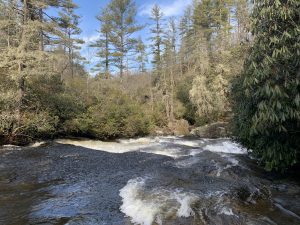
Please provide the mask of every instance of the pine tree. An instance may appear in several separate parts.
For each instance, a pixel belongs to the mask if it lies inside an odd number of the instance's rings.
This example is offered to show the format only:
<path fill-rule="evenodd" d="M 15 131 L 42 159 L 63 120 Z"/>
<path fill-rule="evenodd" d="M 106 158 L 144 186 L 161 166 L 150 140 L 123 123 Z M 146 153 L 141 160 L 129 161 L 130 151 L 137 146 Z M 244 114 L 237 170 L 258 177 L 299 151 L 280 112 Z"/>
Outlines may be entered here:
<path fill-rule="evenodd" d="M 152 35 L 153 36 L 149 39 L 152 41 L 152 49 L 153 59 L 152 63 L 154 64 L 155 70 L 158 73 L 160 73 L 161 67 L 162 46 L 163 42 L 163 26 L 162 22 L 163 18 L 163 14 L 160 7 L 156 4 L 155 4 L 152 9 L 150 18 L 154 23 L 153 27 L 149 29 Z"/>
<path fill-rule="evenodd" d="M 188 40 L 188 44 L 183 43 L 183 46 L 191 45 L 190 46 L 191 51 L 187 52 L 185 57 L 188 64 L 186 73 L 194 80 L 190 94 L 190 100 L 197 108 L 199 123 L 206 123 L 219 120 L 229 110 L 228 89 L 228 81 L 230 76 L 234 76 L 231 63 L 233 59 L 230 49 L 233 48 L 231 40 L 231 28 L 229 19 L 230 6 L 230 0 L 211 0 L 213 1 L 203 0 L 204 1 L 194 3 L 193 22 L 189 37 L 184 39 L 183 41 Z"/>
<path fill-rule="evenodd" d="M 136 45 L 136 49 L 137 55 L 136 60 L 139 65 L 139 72 L 143 73 L 146 72 L 145 64 L 147 63 L 148 59 L 147 60 L 146 46 L 143 42 L 142 38 L 140 37 L 139 37 Z"/>
<path fill-rule="evenodd" d="M 62 10 L 59 14 L 59 24 L 63 31 L 66 35 L 65 36 L 67 37 L 63 42 L 65 48 L 67 49 L 68 55 L 69 66 L 71 71 L 71 75 L 73 78 L 74 74 L 74 59 L 76 56 L 76 51 L 80 50 L 80 46 L 77 44 L 83 44 L 83 41 L 77 37 L 82 32 L 80 28 L 79 27 L 79 22 L 80 16 L 76 15 L 74 11 L 79 7 L 74 3 L 73 4 L 73 0 L 64 0 L 61 5 L 62 9 Z"/>
<path fill-rule="evenodd" d="M 234 119 L 236 126 L 236 133 L 242 142 L 251 149 L 256 156 L 260 158 L 262 162 L 268 170 L 275 169 L 283 169 L 293 165 L 299 161 L 300 131 L 300 34 L 300 2 L 296 0 L 283 1 L 279 0 L 274 1 L 268 0 L 255 2 L 252 18 L 252 31 L 255 37 L 253 45 L 246 61 L 242 75 L 236 82 L 233 92 L 236 106 L 235 109 L 236 114 Z"/>
<path fill-rule="evenodd" d="M 201 30 L 204 34 L 208 41 L 212 40 L 216 33 L 222 29 L 226 28 L 228 25 L 230 12 L 229 11 L 229 1 L 231 0 L 204 0 L 197 4 L 196 4 L 194 12 L 194 30 L 196 31 Z"/>
<path fill-rule="evenodd" d="M 179 27 L 181 39 L 182 41 L 186 38 L 191 35 L 191 33 L 193 26 L 193 10 L 192 6 L 188 6 L 185 11 L 183 16 L 180 21 Z"/>
<path fill-rule="evenodd" d="M 100 37 L 96 42 L 91 45 L 91 47 L 96 47 L 98 50 L 97 55 L 100 60 L 100 61 L 96 66 L 95 70 L 100 73 L 104 73 L 106 79 L 110 79 L 110 67 L 112 54 L 111 51 L 111 43 L 110 39 L 112 26 L 111 25 L 111 16 L 107 7 L 101 11 L 100 16 L 96 16 L 99 21 L 101 25 L 100 24 L 101 27 L 99 31 Z"/>
<path fill-rule="evenodd" d="M 41 13 L 50 6 L 45 1 L 29 0 L 25 0 L 21 1 L 8 1 L 5 6 L 8 13 L 4 20 L 0 24 L 0 31 L 7 33 L 7 44 L 5 48 L 1 49 L 0 68 L 5 69 L 7 73 L 15 82 L 17 89 L 16 118 L 17 122 L 13 126 L 14 133 L 18 131 L 22 124 L 22 117 L 25 105 L 28 84 L 34 77 L 42 75 L 52 75 L 56 72 L 53 67 L 55 60 L 55 56 L 50 51 L 46 51 L 40 46 L 44 44 L 44 36 L 63 38 L 63 34 L 60 32 L 58 24 L 54 22 L 53 18 L 47 20 L 41 18 Z"/>
<path fill-rule="evenodd" d="M 180 21 L 179 28 L 181 40 L 180 51 L 179 50 L 180 55 L 181 67 L 181 74 L 182 74 L 189 68 L 186 68 L 189 60 L 189 57 L 193 50 L 194 39 L 195 33 L 194 35 L 193 24 L 193 10 L 192 6 L 188 6 L 188 8 L 186 9 L 184 14 Z"/>
<path fill-rule="evenodd" d="M 112 0 L 108 6 L 108 8 L 111 20 L 111 25 L 110 40 L 113 47 L 113 51 L 112 55 L 114 59 L 114 65 L 119 69 L 120 73 L 120 77 L 123 77 L 124 69 L 129 66 L 126 66 L 126 61 L 128 62 L 129 53 L 133 51 L 137 40 L 133 36 L 133 34 L 142 29 L 142 26 L 137 25 L 135 19 L 136 13 L 136 6 L 133 0 Z"/>

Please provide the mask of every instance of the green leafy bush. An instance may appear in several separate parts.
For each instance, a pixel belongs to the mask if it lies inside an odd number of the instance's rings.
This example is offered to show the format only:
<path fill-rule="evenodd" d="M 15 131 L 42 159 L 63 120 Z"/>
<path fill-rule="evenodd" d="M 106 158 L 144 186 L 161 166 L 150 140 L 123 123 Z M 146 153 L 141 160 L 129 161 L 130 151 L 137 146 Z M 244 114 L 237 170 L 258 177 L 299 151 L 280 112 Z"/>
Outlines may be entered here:
<path fill-rule="evenodd" d="M 252 31 L 255 36 L 254 44 L 246 61 L 243 73 L 241 77 L 237 79 L 233 89 L 233 93 L 235 102 L 235 116 L 234 121 L 236 134 L 243 143 L 248 147 L 252 149 L 254 154 L 258 157 L 268 170 L 283 170 L 299 162 L 300 156 L 300 63 L 300 1 L 285 1 L 284 6 L 281 1 L 276 1 L 266 0 L 266 1 L 256 1 L 252 18 L 253 25 Z"/>
<path fill-rule="evenodd" d="M 176 96 L 178 99 L 183 105 L 185 109 L 184 111 L 183 118 L 189 122 L 191 124 L 195 124 L 197 120 L 197 109 L 195 105 L 191 102 L 190 97 L 190 91 L 192 88 L 192 83 L 193 79 L 192 77 L 188 77 L 182 81 L 178 86 L 177 88 L 177 92 Z"/>
<path fill-rule="evenodd" d="M 131 99 L 121 92 L 114 90 L 110 90 L 109 94 L 105 97 L 103 96 L 99 101 L 88 108 L 86 113 L 84 113 L 66 124 L 71 133 L 103 139 L 109 139 L 121 137 L 133 137 L 139 135 L 147 135 L 150 131 L 151 125 L 149 116 L 145 115 L 141 107 L 137 101 Z"/>

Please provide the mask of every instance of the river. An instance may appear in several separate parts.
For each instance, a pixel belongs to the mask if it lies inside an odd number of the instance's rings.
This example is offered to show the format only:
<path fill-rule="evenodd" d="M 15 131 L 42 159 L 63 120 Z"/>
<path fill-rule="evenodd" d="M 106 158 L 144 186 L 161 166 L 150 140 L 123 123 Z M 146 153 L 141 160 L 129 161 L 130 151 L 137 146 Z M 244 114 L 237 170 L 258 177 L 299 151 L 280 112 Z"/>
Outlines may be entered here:
<path fill-rule="evenodd" d="M 161 137 L 131 139 L 112 142 L 105 142 L 89 140 L 58 140 L 45 143 L 37 143 L 29 147 L 7 146 L 0 147 L 0 224 L 9 225 L 41 224 L 96 225 L 130 225 L 134 224 L 149 225 L 272 225 L 300 225 L 300 188 L 298 183 L 290 180 L 283 181 L 275 178 L 257 166 L 255 160 L 249 158 L 246 149 L 229 139 L 201 139 L 167 136 Z"/>

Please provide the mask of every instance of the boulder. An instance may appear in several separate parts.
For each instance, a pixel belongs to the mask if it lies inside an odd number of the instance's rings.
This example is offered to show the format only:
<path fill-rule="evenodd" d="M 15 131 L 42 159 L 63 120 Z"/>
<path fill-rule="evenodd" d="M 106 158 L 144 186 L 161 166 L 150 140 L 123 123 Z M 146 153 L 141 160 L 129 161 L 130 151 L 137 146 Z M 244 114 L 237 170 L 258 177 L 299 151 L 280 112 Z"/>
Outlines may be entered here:
<path fill-rule="evenodd" d="M 191 131 L 191 135 L 197 136 L 203 138 L 216 138 L 227 137 L 231 136 L 231 134 L 228 127 L 228 123 L 226 122 L 218 122 L 214 123 L 208 124 L 207 125 L 199 127 L 196 128 Z"/>

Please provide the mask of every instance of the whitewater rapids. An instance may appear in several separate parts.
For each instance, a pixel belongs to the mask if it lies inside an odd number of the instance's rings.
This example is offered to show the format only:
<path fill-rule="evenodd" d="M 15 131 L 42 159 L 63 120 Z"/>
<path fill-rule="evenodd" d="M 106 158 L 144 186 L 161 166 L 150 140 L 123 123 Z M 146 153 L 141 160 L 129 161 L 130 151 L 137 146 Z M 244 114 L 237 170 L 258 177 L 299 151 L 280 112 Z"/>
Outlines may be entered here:
<path fill-rule="evenodd" d="M 238 160 L 232 155 L 242 155 L 247 153 L 247 150 L 237 143 L 229 139 L 188 139 L 181 137 L 167 136 L 165 137 L 141 138 L 125 140 L 120 139 L 114 142 L 106 142 L 91 140 L 76 140 L 64 139 L 56 140 L 56 143 L 72 145 L 105 152 L 117 154 L 122 154 L 130 152 L 139 152 L 170 157 L 176 160 L 171 165 L 177 168 L 189 168 L 201 161 L 201 157 L 196 156 L 206 151 L 217 153 L 225 161 L 223 166 L 219 163 L 212 161 L 210 162 L 216 166 L 215 176 L 219 177 L 223 171 L 238 165 Z M 194 217 L 198 212 L 194 211 L 195 205 L 198 204 L 202 196 L 196 193 L 190 192 L 179 187 L 167 187 L 162 185 L 147 187 L 147 181 L 153 182 L 153 177 L 139 177 L 128 180 L 127 184 L 118 192 L 123 201 L 120 209 L 130 220 L 133 224 L 148 225 L 156 224 L 163 225 L 165 221 L 174 219 L 174 217 L 181 218 L 185 218 Z M 232 209 L 220 203 L 214 206 L 218 214 L 222 214 L 230 216 L 234 215 Z M 223 191 L 207 192 L 203 196 L 208 199 L 212 197 L 222 196 Z"/>
<path fill-rule="evenodd" d="M 84 139 L 79 140 L 61 139 L 50 142 L 39 142 L 26 147 L 12 146 L 0 146 L 0 224 L 16 224 L 20 225 L 35 224 L 108 225 L 230 225 L 236 224 L 243 225 L 300 225 L 300 189 L 299 185 L 286 181 L 277 180 L 262 169 L 258 167 L 255 161 L 249 157 L 245 148 L 230 139 L 203 139 L 169 136 L 131 139 L 122 139 L 111 142 L 107 142 Z"/>

